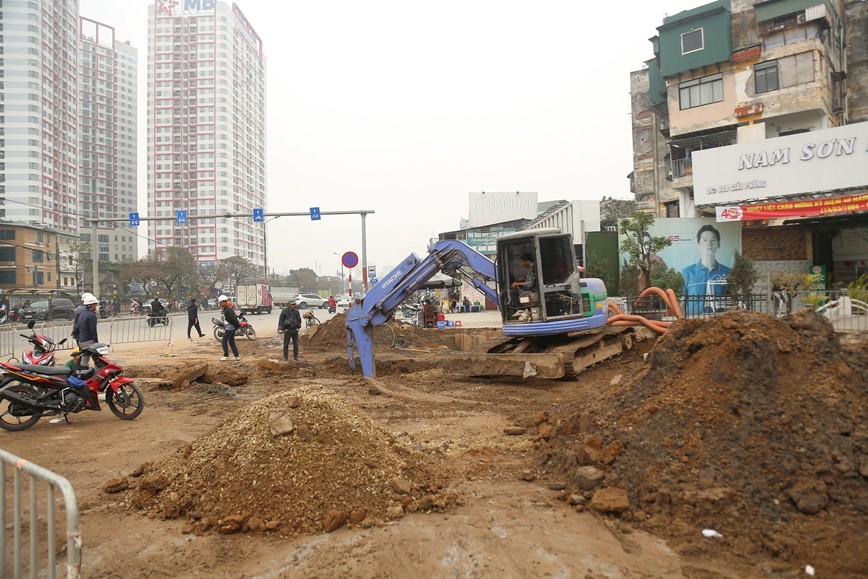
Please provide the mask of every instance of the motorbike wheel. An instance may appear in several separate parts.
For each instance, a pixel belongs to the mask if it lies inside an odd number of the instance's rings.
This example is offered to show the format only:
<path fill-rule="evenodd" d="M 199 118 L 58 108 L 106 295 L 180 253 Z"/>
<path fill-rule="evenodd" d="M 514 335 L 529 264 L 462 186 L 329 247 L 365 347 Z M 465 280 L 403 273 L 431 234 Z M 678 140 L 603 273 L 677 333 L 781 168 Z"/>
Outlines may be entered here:
<path fill-rule="evenodd" d="M 13 415 L 13 411 L 17 412 L 21 408 L 21 404 L 10 400 L 4 396 L 0 398 L 0 428 L 9 431 L 22 431 L 36 424 L 42 416 L 42 410 L 33 408 L 31 413 L 18 416 Z M 38 391 L 29 385 L 18 383 L 8 387 L 5 391 L 12 392 L 22 398 L 36 400 L 39 396 Z"/>
<path fill-rule="evenodd" d="M 130 420 L 134 419 L 140 415 L 144 408 L 144 400 L 142 390 L 134 383 L 129 383 L 119 387 L 116 392 L 110 388 L 106 388 L 106 403 L 114 415 L 123 420 Z"/>
<path fill-rule="evenodd" d="M 249 325 L 244 329 L 244 333 L 246 337 L 250 340 L 256 340 L 256 333 L 253 327 Z"/>
<path fill-rule="evenodd" d="M 225 330 L 219 326 L 215 326 L 213 333 L 216 340 L 222 342 L 223 335 L 225 334 Z"/>
<path fill-rule="evenodd" d="M 160 323 L 165 326 L 168 326 L 169 324 L 169 319 L 167 315 L 166 317 L 160 318 Z"/>
<path fill-rule="evenodd" d="M 148 318 L 147 321 L 148 326 L 152 328 L 154 327 L 154 319 L 152 318 Z"/>

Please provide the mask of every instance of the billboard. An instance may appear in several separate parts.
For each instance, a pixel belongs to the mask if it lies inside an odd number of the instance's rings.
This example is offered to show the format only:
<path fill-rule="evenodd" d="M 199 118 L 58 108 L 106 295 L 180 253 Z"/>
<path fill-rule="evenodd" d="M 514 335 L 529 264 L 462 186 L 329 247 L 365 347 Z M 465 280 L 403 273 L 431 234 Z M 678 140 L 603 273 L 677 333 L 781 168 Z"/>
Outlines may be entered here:
<path fill-rule="evenodd" d="M 864 170 L 868 162 L 868 121 L 833 128 L 692 152 L 694 195 L 696 205 L 733 204 L 748 200 L 760 200 L 798 194 L 868 186 L 868 171 Z"/>
<path fill-rule="evenodd" d="M 653 261 L 665 265 L 667 269 L 675 269 L 686 279 L 683 288 L 674 288 L 679 294 L 692 296 L 686 305 L 685 314 L 695 314 L 709 311 L 704 301 L 696 296 L 704 296 L 711 300 L 716 296 L 726 295 L 726 278 L 734 262 L 734 254 L 741 251 L 741 227 L 739 223 L 716 223 L 714 218 L 662 218 L 655 221 L 648 230 L 652 237 L 667 237 L 672 244 L 651 257 Z M 621 254 L 622 265 L 630 260 L 628 254 Z M 624 236 L 619 235 L 619 246 Z"/>
<path fill-rule="evenodd" d="M 492 224 L 522 219 L 535 219 L 538 214 L 538 194 L 534 192 L 516 192 L 500 193 L 481 192 L 469 194 L 469 219 L 468 228 L 474 228 Z"/>

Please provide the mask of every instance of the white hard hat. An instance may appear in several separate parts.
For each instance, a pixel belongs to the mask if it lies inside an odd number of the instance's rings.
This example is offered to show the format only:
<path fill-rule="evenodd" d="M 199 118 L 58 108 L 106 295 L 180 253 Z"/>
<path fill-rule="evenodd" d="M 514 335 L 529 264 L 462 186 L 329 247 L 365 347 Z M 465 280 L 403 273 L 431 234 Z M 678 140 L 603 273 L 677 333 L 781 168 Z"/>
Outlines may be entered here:
<path fill-rule="evenodd" d="M 225 295 L 222 294 L 217 298 L 218 302 L 228 301 L 228 297 Z"/>
<path fill-rule="evenodd" d="M 84 295 L 83 293 L 83 304 L 87 306 L 87 305 L 98 304 L 98 300 L 94 295 L 89 293 L 85 293 Z"/>
<path fill-rule="evenodd" d="M 92 294 L 88 292 L 86 292 L 81 295 L 82 302 L 84 302 L 89 299 L 93 299 L 96 297 Z"/>

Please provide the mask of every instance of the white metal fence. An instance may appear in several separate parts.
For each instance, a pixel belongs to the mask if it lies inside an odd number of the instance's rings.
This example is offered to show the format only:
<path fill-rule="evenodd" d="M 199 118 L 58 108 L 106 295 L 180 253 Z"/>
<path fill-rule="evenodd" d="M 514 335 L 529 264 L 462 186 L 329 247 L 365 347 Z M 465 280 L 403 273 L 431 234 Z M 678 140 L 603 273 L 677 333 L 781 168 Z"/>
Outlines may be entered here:
<path fill-rule="evenodd" d="M 155 318 L 156 322 L 152 328 L 148 323 L 148 318 L 143 316 L 137 317 L 116 317 L 98 320 L 98 333 L 101 342 L 110 344 L 150 342 L 160 341 L 171 342 L 173 317 Z M 19 357 L 22 350 L 30 347 L 26 340 L 21 334 L 29 335 L 30 331 L 24 324 L 0 324 L 0 358 Z M 67 342 L 59 346 L 57 350 L 68 350 L 74 348 L 76 344 L 71 338 L 72 322 L 63 321 L 61 322 L 41 322 L 34 327 L 36 333 L 49 338 L 56 343 L 67 337 Z M 165 325 L 160 321 L 165 320 Z"/>
<path fill-rule="evenodd" d="M 20 579 L 23 575 L 53 579 L 57 576 L 57 514 L 60 509 L 56 496 L 58 490 L 62 497 L 62 510 L 65 514 L 66 560 L 66 572 L 60 575 L 72 579 L 80 577 L 82 542 L 77 501 L 71 484 L 63 477 L 17 456 L 0 449 L 0 500 L 2 504 L 0 511 L 0 573 L 5 577 Z M 12 472 L 11 506 L 9 505 L 10 493 L 8 486 L 8 471 Z M 40 501 L 40 487 L 45 487 L 44 501 Z M 10 511 L 12 519 L 11 524 L 8 518 Z"/>

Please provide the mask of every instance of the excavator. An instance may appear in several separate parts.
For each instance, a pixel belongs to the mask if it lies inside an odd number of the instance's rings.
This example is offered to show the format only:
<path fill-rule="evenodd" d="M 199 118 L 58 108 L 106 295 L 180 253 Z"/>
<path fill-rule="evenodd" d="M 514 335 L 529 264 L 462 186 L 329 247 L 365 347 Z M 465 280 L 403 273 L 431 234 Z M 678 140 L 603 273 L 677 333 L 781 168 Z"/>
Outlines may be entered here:
<path fill-rule="evenodd" d="M 439 272 L 468 282 L 498 306 L 502 319 L 503 340 L 482 354 L 462 353 L 470 375 L 554 378 L 571 378 L 590 365 L 619 354 L 633 344 L 627 327 L 607 326 L 609 311 L 607 291 L 601 279 L 580 277 L 571 235 L 554 228 L 521 231 L 497 237 L 495 262 L 459 240 L 444 240 L 432 245 L 424 259 L 412 253 L 368 291 L 361 302 L 352 305 L 347 313 L 346 322 L 350 369 L 355 372 L 354 346 L 358 353 L 362 372 L 365 377 L 376 377 L 373 337 L 373 327 L 387 322 L 400 308 L 401 304 Z M 509 292 L 512 284 L 525 278 L 527 261 L 531 263 L 535 280 L 532 289 Z"/>

